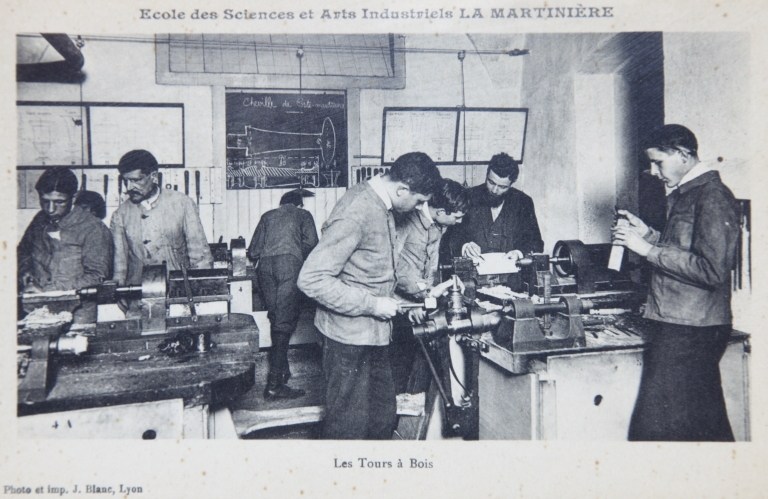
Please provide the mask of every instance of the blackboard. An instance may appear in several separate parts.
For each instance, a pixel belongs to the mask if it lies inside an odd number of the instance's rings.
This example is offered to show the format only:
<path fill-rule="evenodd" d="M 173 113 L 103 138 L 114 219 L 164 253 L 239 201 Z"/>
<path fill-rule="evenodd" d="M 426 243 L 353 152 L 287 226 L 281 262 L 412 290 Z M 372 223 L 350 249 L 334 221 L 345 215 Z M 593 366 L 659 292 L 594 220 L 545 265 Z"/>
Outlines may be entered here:
<path fill-rule="evenodd" d="M 318 188 L 346 187 L 348 182 L 347 121 L 346 93 L 339 91 L 279 91 L 231 90 L 226 93 L 227 171 L 227 189 L 255 189 L 297 187 Z"/>
<path fill-rule="evenodd" d="M 383 113 L 382 150 L 382 164 L 391 165 L 400 155 L 410 152 L 419 151 L 428 154 L 436 164 L 487 164 L 493 155 L 506 151 L 514 160 L 522 161 L 523 156 L 528 110 L 524 108 L 394 107 L 385 107 Z"/>

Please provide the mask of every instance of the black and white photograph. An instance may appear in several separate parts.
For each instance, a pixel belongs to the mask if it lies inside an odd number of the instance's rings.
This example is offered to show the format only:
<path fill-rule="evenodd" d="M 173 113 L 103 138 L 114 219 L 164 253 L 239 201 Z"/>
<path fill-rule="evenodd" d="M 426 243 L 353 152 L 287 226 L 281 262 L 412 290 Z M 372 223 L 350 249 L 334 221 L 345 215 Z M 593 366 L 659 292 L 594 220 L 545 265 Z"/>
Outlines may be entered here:
<path fill-rule="evenodd" d="M 460 497 L 762 497 L 765 429 L 765 342 L 761 337 L 763 200 L 765 41 L 749 14 L 762 15 L 760 2 L 708 6 L 726 25 L 708 28 L 686 16 L 699 7 L 630 3 L 604 5 L 418 5 L 200 4 L 166 2 L 117 8 L 94 7 L 104 24 L 88 21 L 85 6 L 44 14 L 53 22 L 6 24 L 8 67 L 5 84 L 8 218 L 3 253 L 7 302 L 3 393 L 3 494 L 105 494 L 126 497 Z"/>

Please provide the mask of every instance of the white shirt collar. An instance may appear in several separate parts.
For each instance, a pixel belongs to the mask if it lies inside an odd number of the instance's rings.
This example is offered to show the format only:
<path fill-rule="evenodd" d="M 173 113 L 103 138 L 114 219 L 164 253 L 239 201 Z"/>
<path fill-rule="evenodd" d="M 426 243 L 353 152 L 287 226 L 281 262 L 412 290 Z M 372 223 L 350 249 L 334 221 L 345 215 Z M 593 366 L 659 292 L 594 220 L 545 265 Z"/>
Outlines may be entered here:
<path fill-rule="evenodd" d="M 384 203 L 388 211 L 393 207 L 391 199 L 385 188 L 384 181 L 380 174 L 368 180 L 368 184 L 381 199 Z"/>
<path fill-rule="evenodd" d="M 503 201 L 499 206 L 491 208 L 492 218 L 494 222 L 498 217 L 503 207 L 504 203 Z"/>
<path fill-rule="evenodd" d="M 149 211 L 153 208 L 153 204 L 159 198 L 161 189 L 158 185 L 158 187 L 156 193 L 149 198 L 146 199 L 140 202 L 141 205 L 148 211 Z"/>
<path fill-rule="evenodd" d="M 427 225 L 430 226 L 435 223 L 435 222 L 431 215 L 430 208 L 428 202 L 424 202 L 422 206 L 422 211 L 423 215 L 428 223 Z"/>
<path fill-rule="evenodd" d="M 703 162 L 699 162 L 690 170 L 684 175 L 678 184 L 677 188 L 678 187 L 686 183 L 691 181 L 712 169 L 708 164 Z"/>
<path fill-rule="evenodd" d="M 696 165 L 683 176 L 680 181 L 677 185 L 671 188 L 665 187 L 666 195 L 668 196 L 679 187 L 684 184 L 693 180 L 703 174 L 714 169 L 707 163 L 701 161 Z"/>

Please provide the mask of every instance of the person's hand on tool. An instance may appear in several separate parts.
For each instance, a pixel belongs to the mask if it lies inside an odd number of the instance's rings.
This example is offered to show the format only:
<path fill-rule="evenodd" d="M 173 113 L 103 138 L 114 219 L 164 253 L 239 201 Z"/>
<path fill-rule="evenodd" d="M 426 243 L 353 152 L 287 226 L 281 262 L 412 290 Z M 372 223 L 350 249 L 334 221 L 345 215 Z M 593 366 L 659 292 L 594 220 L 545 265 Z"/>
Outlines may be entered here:
<path fill-rule="evenodd" d="M 616 212 L 621 218 L 618 219 L 616 225 L 611 229 L 614 231 L 622 227 L 628 227 L 640 237 L 643 238 L 647 235 L 650 229 L 642 220 L 627 210 L 620 209 Z"/>
<path fill-rule="evenodd" d="M 123 298 L 119 298 L 117 301 L 117 305 L 120 310 L 125 314 L 129 308 L 129 301 Z"/>
<path fill-rule="evenodd" d="M 28 293 L 42 293 L 43 289 L 36 285 L 37 284 L 33 281 L 29 281 L 25 286 L 23 290 L 23 292 Z"/>
<path fill-rule="evenodd" d="M 409 311 L 407 316 L 410 322 L 414 324 L 422 324 L 425 320 L 427 316 L 426 310 L 422 308 L 416 308 L 418 309 L 413 309 Z"/>
<path fill-rule="evenodd" d="M 429 296 L 437 298 L 445 294 L 449 290 L 453 283 L 453 279 L 449 279 L 449 280 L 437 285 L 430 290 Z M 464 283 L 457 277 L 455 277 L 462 292 L 463 293 L 465 289 Z"/>
<path fill-rule="evenodd" d="M 33 276 L 29 273 L 25 273 L 21 278 L 22 290 L 25 293 L 39 293 L 43 291 L 39 286 L 37 286 L 36 282 Z"/>
<path fill-rule="evenodd" d="M 505 254 L 505 258 L 509 259 L 516 263 L 516 262 L 524 257 L 523 253 L 519 250 L 513 250 Z"/>
<path fill-rule="evenodd" d="M 387 297 L 377 297 L 375 308 L 373 315 L 375 317 L 382 320 L 388 320 L 396 316 L 400 312 L 399 303 L 397 300 Z"/>
<path fill-rule="evenodd" d="M 480 247 L 477 243 L 473 242 L 465 243 L 462 249 L 462 256 L 470 258 L 474 260 L 482 259 L 482 254 L 481 256 L 482 251 Z"/>
<path fill-rule="evenodd" d="M 632 251 L 643 257 L 647 256 L 653 245 L 643 239 L 634 228 L 628 225 L 623 226 L 619 226 L 612 230 L 613 234 L 613 244 L 623 246 L 628 248 Z"/>

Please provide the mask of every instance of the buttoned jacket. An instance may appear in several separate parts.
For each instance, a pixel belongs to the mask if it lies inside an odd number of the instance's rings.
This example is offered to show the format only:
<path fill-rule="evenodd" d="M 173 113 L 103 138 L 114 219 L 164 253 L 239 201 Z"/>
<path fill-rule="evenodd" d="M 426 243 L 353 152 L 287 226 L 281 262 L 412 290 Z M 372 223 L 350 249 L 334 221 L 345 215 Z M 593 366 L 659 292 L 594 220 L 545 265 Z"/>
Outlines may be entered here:
<path fill-rule="evenodd" d="M 321 240 L 305 261 L 298 280 L 298 286 L 306 295 L 318 302 L 315 324 L 322 334 L 341 343 L 353 345 L 388 345 L 391 334 L 391 322 L 373 317 L 376 307 L 377 297 L 393 297 L 395 288 L 396 242 L 396 230 L 393 215 L 367 181 L 350 188 L 337 203 L 323 226 Z"/>
<path fill-rule="evenodd" d="M 738 206 L 731 191 L 723 184 L 717 171 L 709 171 L 682 185 L 670 194 L 667 225 L 663 233 L 650 229 L 645 239 L 654 245 L 646 257 L 648 262 L 654 268 L 644 317 L 660 321 L 691 326 L 706 326 L 732 324 L 731 302 L 731 272 L 735 265 L 739 234 Z"/>

